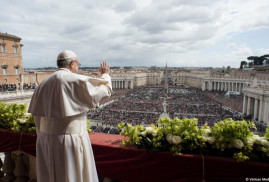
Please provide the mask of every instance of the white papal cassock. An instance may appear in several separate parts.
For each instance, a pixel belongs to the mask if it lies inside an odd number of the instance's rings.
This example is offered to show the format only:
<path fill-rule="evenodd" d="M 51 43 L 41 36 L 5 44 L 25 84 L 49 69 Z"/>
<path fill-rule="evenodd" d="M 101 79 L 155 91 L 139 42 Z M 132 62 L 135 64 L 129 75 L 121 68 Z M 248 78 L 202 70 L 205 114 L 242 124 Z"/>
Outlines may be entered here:
<path fill-rule="evenodd" d="M 112 89 L 110 76 L 104 73 L 100 79 L 93 78 L 73 73 L 64 68 L 60 68 L 52 75 L 45 80 L 36 88 L 31 100 L 28 112 L 34 115 L 37 133 L 37 141 L 36 145 L 37 153 L 37 182 L 97 182 L 98 180 L 94 158 L 90 141 L 87 131 L 87 121 L 86 112 L 91 108 L 96 106 L 102 98 L 110 96 Z"/>

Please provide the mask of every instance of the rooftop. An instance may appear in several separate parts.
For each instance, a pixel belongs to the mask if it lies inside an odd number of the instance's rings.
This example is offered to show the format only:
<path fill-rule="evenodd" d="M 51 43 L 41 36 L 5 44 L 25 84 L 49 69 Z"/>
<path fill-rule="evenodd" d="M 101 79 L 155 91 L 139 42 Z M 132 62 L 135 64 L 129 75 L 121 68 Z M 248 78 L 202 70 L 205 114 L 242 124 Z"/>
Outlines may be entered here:
<path fill-rule="evenodd" d="M 6 33 L 1 33 L 0 31 L 0 37 L 9 38 L 15 39 L 20 41 L 22 39 L 20 37 Z"/>

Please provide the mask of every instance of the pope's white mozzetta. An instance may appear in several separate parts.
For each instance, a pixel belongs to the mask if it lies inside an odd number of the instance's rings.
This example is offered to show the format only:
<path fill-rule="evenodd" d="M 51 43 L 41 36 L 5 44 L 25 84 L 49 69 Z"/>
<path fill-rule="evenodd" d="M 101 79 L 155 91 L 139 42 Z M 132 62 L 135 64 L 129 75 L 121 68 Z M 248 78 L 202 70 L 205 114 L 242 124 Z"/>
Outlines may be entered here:
<path fill-rule="evenodd" d="M 33 95 L 28 111 L 34 115 L 37 134 L 37 182 L 97 182 L 98 178 L 94 158 L 90 141 L 87 131 L 87 121 L 86 112 L 91 108 L 96 107 L 102 98 L 110 96 L 112 91 L 111 80 L 109 73 L 109 67 L 104 61 L 101 65 L 100 71 L 102 75 L 100 79 L 93 78 L 86 76 L 76 74 L 79 64 L 77 56 L 71 51 L 64 51 L 57 57 L 57 62 L 59 69 L 52 75 L 42 82 L 36 89 Z"/>

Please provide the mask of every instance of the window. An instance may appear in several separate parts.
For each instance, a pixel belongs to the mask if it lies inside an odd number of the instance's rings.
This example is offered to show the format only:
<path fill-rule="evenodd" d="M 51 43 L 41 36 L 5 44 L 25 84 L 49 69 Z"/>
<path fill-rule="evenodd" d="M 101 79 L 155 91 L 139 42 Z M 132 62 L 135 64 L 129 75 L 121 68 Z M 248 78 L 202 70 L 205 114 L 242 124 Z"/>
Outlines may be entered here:
<path fill-rule="evenodd" d="M 6 75 L 7 73 L 7 68 L 3 68 L 3 74 Z"/>
<path fill-rule="evenodd" d="M 25 77 L 25 82 L 28 83 L 28 77 Z"/>
<path fill-rule="evenodd" d="M 15 68 L 16 75 L 17 74 L 19 74 L 18 68 Z"/>
<path fill-rule="evenodd" d="M 16 78 L 16 82 L 19 82 L 19 78 Z"/>
<path fill-rule="evenodd" d="M 33 82 L 36 82 L 36 77 L 34 77 L 32 78 Z"/>
<path fill-rule="evenodd" d="M 7 83 L 7 79 L 4 79 L 4 83 Z"/>
<path fill-rule="evenodd" d="M 3 45 L 1 45 L 1 52 L 5 52 L 5 46 Z"/>
<path fill-rule="evenodd" d="M 15 45 L 14 49 L 14 53 L 17 54 L 18 53 L 18 49 Z"/>

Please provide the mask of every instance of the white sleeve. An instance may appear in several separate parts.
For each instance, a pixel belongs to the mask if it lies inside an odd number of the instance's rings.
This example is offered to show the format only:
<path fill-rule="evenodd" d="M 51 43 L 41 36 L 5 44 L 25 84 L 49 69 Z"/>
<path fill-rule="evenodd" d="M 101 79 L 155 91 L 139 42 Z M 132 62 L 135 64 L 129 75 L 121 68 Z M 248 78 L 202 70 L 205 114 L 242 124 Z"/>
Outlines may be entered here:
<path fill-rule="evenodd" d="M 40 123 L 41 117 L 39 116 L 34 116 L 34 120 L 36 129 L 36 133 L 39 134 L 40 130 Z"/>

